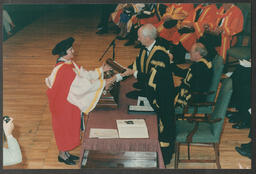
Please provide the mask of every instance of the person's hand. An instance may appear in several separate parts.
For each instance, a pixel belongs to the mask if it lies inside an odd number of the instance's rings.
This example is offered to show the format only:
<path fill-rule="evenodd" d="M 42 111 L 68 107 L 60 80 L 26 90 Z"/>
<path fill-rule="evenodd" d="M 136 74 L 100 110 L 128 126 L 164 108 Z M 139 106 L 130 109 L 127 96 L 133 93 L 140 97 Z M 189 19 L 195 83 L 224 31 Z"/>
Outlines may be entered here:
<path fill-rule="evenodd" d="M 104 63 L 102 67 L 103 68 L 103 72 L 110 71 L 112 69 L 108 64 Z"/>
<path fill-rule="evenodd" d="M 191 28 L 193 28 L 193 23 L 191 22 L 186 22 L 186 23 L 182 25 L 182 27 Z"/>
<path fill-rule="evenodd" d="M 10 23 L 13 29 L 15 26 L 15 24 L 14 23 Z"/>
<path fill-rule="evenodd" d="M 215 29 L 215 33 L 218 34 L 222 33 L 223 31 L 224 30 L 220 27 L 218 27 Z"/>
<path fill-rule="evenodd" d="M 170 61 L 171 64 L 173 61 L 173 54 L 169 52 L 168 54 Z"/>
<path fill-rule="evenodd" d="M 113 77 L 106 79 L 105 91 L 106 89 L 108 91 L 114 82 L 115 82 L 116 78 L 114 75 Z"/>
<path fill-rule="evenodd" d="M 3 121 L 3 127 L 5 135 L 8 136 L 12 135 L 12 132 L 14 128 L 13 120 L 14 119 L 10 117 L 10 120 L 7 124 L 4 119 Z"/>
<path fill-rule="evenodd" d="M 209 24 L 203 24 L 203 26 L 206 31 L 210 31 L 210 27 Z"/>
<path fill-rule="evenodd" d="M 120 75 L 123 77 L 133 75 L 135 71 L 129 68 L 128 69 L 127 67 L 125 72 Z"/>
<path fill-rule="evenodd" d="M 165 14 L 162 18 L 163 21 L 170 20 L 172 19 L 172 16 L 169 14 Z"/>

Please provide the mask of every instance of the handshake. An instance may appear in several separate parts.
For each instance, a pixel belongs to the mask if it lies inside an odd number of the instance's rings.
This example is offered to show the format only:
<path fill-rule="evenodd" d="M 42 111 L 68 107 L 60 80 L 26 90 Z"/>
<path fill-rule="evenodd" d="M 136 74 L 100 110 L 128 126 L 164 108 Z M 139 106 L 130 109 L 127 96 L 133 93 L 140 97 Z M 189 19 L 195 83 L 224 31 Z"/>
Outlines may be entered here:
<path fill-rule="evenodd" d="M 112 85 L 116 82 L 118 82 L 122 80 L 123 80 L 123 78 L 134 74 L 134 70 L 128 68 L 124 68 L 124 72 L 122 73 L 115 74 L 115 75 L 107 79 L 105 79 L 106 81 L 105 90 L 107 90 L 108 91 Z M 112 70 L 112 69 L 108 64 L 104 64 L 102 68 L 103 68 L 103 72 L 106 72 Z"/>

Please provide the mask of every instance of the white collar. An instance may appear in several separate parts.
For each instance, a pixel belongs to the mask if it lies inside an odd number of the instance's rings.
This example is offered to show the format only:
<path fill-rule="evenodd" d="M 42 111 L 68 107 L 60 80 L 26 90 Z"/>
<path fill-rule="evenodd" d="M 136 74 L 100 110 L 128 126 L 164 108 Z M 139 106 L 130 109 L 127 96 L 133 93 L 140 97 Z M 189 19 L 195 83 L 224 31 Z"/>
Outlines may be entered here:
<path fill-rule="evenodd" d="M 149 53 L 151 51 L 153 47 L 156 42 L 156 40 L 148 47 L 146 47 Z"/>
<path fill-rule="evenodd" d="M 62 57 L 61 57 L 57 60 L 62 61 L 69 63 L 72 61 L 70 60 L 68 60 Z"/>

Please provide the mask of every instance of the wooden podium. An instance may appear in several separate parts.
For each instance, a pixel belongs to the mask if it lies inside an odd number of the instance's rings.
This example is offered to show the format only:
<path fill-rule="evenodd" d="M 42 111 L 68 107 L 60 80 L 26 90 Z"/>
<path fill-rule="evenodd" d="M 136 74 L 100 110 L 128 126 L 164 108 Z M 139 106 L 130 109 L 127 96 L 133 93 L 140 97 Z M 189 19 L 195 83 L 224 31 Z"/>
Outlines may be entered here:
<path fill-rule="evenodd" d="M 98 103 L 95 108 L 95 110 L 111 110 L 116 109 L 118 108 L 119 98 L 119 92 L 120 84 L 118 83 L 116 83 L 112 89 L 112 90 L 108 92 L 105 94 L 103 93 Z"/>

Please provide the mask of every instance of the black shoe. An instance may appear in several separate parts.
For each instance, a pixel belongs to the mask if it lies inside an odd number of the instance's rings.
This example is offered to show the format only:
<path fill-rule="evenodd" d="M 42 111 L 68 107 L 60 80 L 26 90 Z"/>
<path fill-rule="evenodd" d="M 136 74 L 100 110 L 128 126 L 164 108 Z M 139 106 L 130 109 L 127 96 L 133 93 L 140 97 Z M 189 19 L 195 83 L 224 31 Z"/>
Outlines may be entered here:
<path fill-rule="evenodd" d="M 99 35 L 104 34 L 109 32 L 105 29 L 100 29 L 102 30 L 99 30 L 95 33 L 97 34 L 101 34 Z"/>
<path fill-rule="evenodd" d="M 239 123 L 239 121 L 238 120 L 233 118 L 232 116 L 229 120 L 229 123 Z"/>
<path fill-rule="evenodd" d="M 252 142 L 248 142 L 250 143 L 242 144 L 241 145 L 240 147 L 243 149 L 246 148 L 248 149 L 251 149 Z"/>
<path fill-rule="evenodd" d="M 114 34 L 119 34 L 121 30 L 119 27 L 115 26 L 112 28 Z"/>
<path fill-rule="evenodd" d="M 129 46 L 134 44 L 134 41 L 130 40 L 129 40 L 123 45 L 125 46 Z"/>
<path fill-rule="evenodd" d="M 247 124 L 243 122 L 239 122 L 239 123 L 232 125 L 232 128 L 239 129 L 243 129 L 250 128 L 250 125 Z"/>
<path fill-rule="evenodd" d="M 145 91 L 141 90 L 142 91 L 133 90 L 135 91 L 128 92 L 126 95 L 126 97 L 132 99 L 136 99 L 137 101 L 138 97 L 138 96 L 142 96 L 145 97 L 146 95 L 145 96 Z"/>
<path fill-rule="evenodd" d="M 173 148 L 169 147 L 161 147 L 162 154 L 163 156 L 164 164 L 165 166 L 169 164 L 170 164 L 174 151 Z"/>
<path fill-rule="evenodd" d="M 77 156 L 70 154 L 69 155 L 69 159 L 74 160 L 78 160 L 81 159 Z"/>
<path fill-rule="evenodd" d="M 233 117 L 233 113 L 228 113 L 227 112 L 226 117 L 230 119 L 231 118 Z"/>
<path fill-rule="evenodd" d="M 65 160 L 59 156 L 58 155 L 58 160 L 59 162 L 63 162 L 68 165 L 75 165 L 76 163 L 72 160 L 69 158 L 68 158 Z"/>
<path fill-rule="evenodd" d="M 141 83 L 137 82 L 136 81 L 133 85 L 134 88 L 139 89 L 143 89 L 144 87 L 145 86 Z"/>
<path fill-rule="evenodd" d="M 127 38 L 125 37 L 119 36 L 115 37 L 119 40 L 125 40 Z"/>
<path fill-rule="evenodd" d="M 244 148 L 236 147 L 235 148 L 235 149 L 240 155 L 245 156 L 251 159 L 251 155 L 250 151 Z"/>
<path fill-rule="evenodd" d="M 135 44 L 134 48 L 141 48 L 142 46 L 143 45 L 139 42 L 135 42 Z"/>

